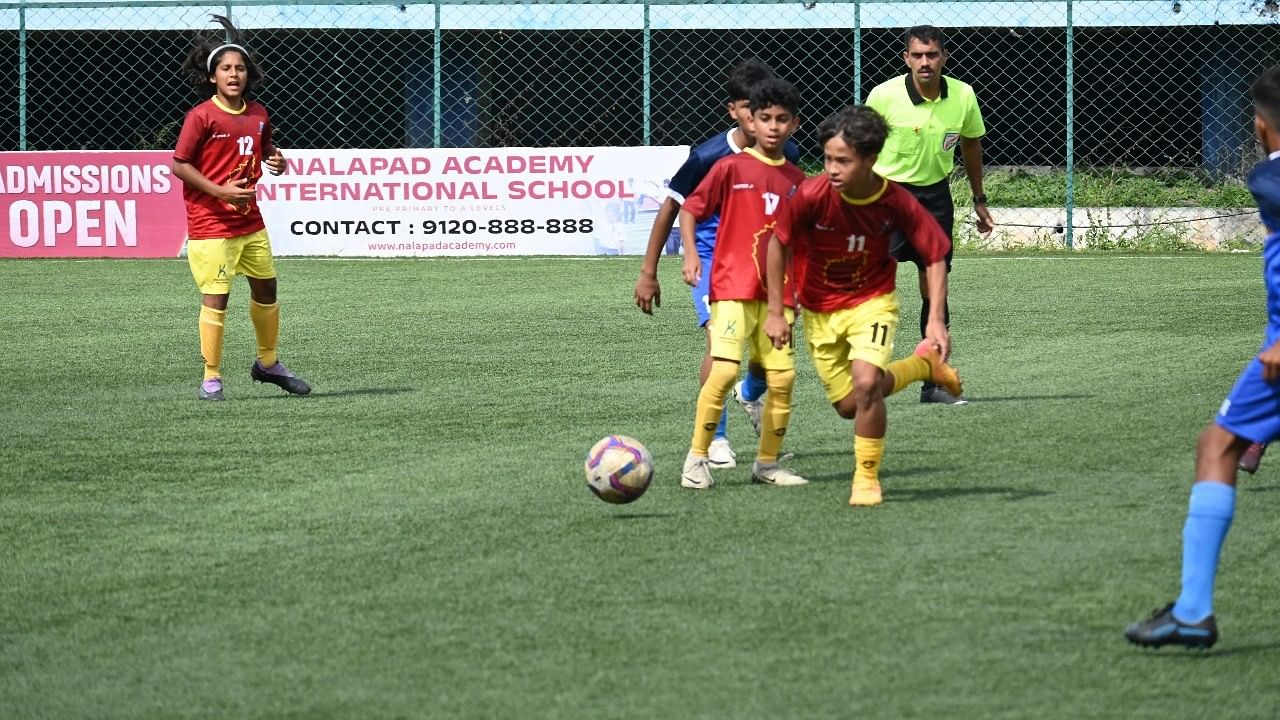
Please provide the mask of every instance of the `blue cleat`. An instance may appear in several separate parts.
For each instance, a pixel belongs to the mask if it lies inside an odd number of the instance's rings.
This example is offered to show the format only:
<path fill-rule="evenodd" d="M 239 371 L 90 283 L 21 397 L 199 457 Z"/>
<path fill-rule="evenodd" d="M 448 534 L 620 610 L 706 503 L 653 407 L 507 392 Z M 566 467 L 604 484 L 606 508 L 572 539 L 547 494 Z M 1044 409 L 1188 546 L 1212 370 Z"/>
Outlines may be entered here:
<path fill-rule="evenodd" d="M 1133 623 L 1126 628 L 1125 637 L 1132 643 L 1146 647 L 1159 647 L 1172 644 L 1181 645 L 1186 648 L 1207 649 L 1213 646 L 1218 638 L 1218 633 L 1214 616 L 1210 615 L 1198 623 L 1190 624 L 1178 620 L 1172 612 L 1175 603 L 1170 603 L 1146 620 Z"/>

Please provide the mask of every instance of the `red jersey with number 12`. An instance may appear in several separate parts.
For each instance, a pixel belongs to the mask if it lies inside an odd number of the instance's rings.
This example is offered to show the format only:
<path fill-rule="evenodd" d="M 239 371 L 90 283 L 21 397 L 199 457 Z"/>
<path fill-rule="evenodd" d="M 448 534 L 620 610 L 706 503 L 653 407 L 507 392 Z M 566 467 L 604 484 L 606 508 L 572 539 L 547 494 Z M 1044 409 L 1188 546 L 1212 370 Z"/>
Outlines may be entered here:
<path fill-rule="evenodd" d="M 703 268 L 702 272 L 711 272 L 709 299 L 713 302 L 725 300 L 767 300 L 766 279 L 767 248 L 777 220 L 796 188 L 806 178 L 802 170 L 786 160 L 772 160 L 751 147 L 742 152 L 719 160 L 682 206 L 700 222 L 718 213 L 720 220 L 711 269 Z M 783 293 L 785 305 L 794 306 L 794 288 L 789 271 Z"/>
<path fill-rule="evenodd" d="M 175 160 L 189 163 L 214 184 L 223 185 L 232 180 L 248 178 L 247 188 L 254 188 L 262 174 L 261 163 L 264 151 L 271 145 L 271 123 L 265 107 L 254 101 L 246 100 L 243 112 L 233 113 L 211 99 L 192 108 L 185 117 L 173 156 Z M 265 226 L 255 199 L 237 208 L 191 186 L 184 185 L 183 195 L 187 210 L 188 239 L 229 238 L 262 230 Z"/>
<path fill-rule="evenodd" d="M 943 260 L 950 247 L 950 242 L 937 221 L 910 193 L 897 184 L 886 180 L 881 190 L 870 198 L 853 199 L 843 196 L 825 174 L 808 179 L 801 184 L 778 223 L 776 231 L 780 242 L 791 247 L 800 305 L 815 312 L 826 312 L 855 307 L 870 298 L 895 290 L 896 262 L 890 254 L 891 236 L 901 230 L 927 265 Z"/>

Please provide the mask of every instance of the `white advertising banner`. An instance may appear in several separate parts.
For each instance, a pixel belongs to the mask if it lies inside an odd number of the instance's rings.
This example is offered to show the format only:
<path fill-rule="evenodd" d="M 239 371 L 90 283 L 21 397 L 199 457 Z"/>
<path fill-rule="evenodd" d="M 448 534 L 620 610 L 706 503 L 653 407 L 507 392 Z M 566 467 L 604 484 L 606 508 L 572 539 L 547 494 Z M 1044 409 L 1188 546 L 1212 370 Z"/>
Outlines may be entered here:
<path fill-rule="evenodd" d="M 667 181 L 688 156 L 688 146 L 648 147 L 340 150 L 284 150 L 289 172 L 277 178 L 267 174 L 258 184 L 258 198 L 276 255 L 312 255 L 394 257 L 428 256 L 644 254 L 653 215 L 665 198 Z"/>

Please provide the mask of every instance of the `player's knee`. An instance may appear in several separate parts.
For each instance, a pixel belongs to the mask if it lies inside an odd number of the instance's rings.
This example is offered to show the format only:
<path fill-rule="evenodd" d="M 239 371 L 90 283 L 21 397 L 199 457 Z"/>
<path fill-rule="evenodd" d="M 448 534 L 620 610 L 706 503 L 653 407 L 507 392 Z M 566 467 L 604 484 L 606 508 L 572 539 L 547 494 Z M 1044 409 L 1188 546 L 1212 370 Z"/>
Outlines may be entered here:
<path fill-rule="evenodd" d="M 771 369 L 766 370 L 766 383 L 769 391 L 781 396 L 785 395 L 789 396 L 795 380 L 795 373 L 794 369 L 777 370 Z"/>
<path fill-rule="evenodd" d="M 852 394 L 856 407 L 867 408 L 883 399 L 883 390 L 879 375 L 864 375 L 854 379 L 854 386 Z"/>
<path fill-rule="evenodd" d="M 857 403 L 855 393 L 851 392 L 840 400 L 833 403 L 833 406 L 839 415 L 845 419 L 855 419 L 857 412 Z"/>
<path fill-rule="evenodd" d="M 249 278 L 250 292 L 252 299 L 259 304 L 274 304 L 277 300 L 277 282 L 276 278 Z"/>
<path fill-rule="evenodd" d="M 705 383 L 716 388 L 728 389 L 737 378 L 739 371 L 739 363 L 723 359 L 715 358 L 712 363 Z"/>
<path fill-rule="evenodd" d="M 1204 460 L 1226 459 L 1237 458 L 1243 448 L 1247 446 L 1248 442 L 1238 437 L 1215 423 L 1210 423 L 1200 434 L 1197 445 L 1197 455 L 1199 459 Z"/>

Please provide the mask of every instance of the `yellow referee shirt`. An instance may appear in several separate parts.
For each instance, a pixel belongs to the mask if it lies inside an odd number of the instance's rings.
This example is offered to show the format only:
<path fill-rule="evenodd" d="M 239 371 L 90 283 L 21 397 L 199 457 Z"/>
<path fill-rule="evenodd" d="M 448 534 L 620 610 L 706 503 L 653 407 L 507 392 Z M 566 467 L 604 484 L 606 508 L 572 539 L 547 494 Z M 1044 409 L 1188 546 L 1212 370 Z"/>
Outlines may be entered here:
<path fill-rule="evenodd" d="M 977 138 L 985 135 L 985 128 L 974 91 L 968 84 L 946 76 L 940 77 L 941 91 L 937 99 L 929 100 L 919 94 L 909 73 L 876 85 L 864 103 L 882 115 L 890 127 L 890 133 L 874 167 L 876 173 L 893 181 L 918 185 L 934 184 L 948 177 L 954 166 L 955 149 L 961 138 Z"/>

